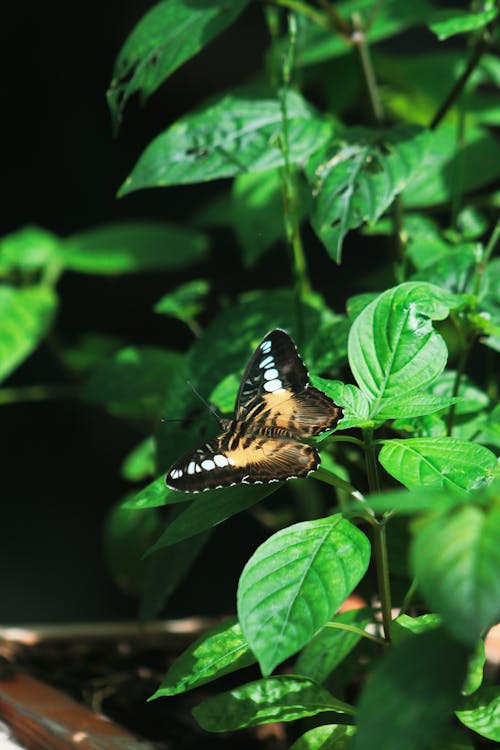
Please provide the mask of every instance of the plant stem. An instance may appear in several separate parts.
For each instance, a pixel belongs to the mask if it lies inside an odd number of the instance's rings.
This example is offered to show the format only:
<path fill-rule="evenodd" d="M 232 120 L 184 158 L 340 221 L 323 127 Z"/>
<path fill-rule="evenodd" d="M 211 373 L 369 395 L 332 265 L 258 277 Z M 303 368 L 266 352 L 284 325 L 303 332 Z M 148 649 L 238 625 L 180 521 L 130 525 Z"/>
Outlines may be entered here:
<path fill-rule="evenodd" d="M 400 614 L 406 614 L 407 611 L 410 605 L 414 595 L 418 588 L 417 578 L 414 578 L 411 583 L 409 588 L 405 596 L 400 610 Z"/>
<path fill-rule="evenodd" d="M 386 646 L 386 642 L 381 638 L 355 626 L 343 623 L 338 623 L 330 622 L 332 623 L 327 623 L 325 627 L 328 627 L 336 629 L 344 630 L 355 633 L 375 642 L 380 645 Z"/>
<path fill-rule="evenodd" d="M 472 342 L 471 341 L 465 342 L 460 354 L 458 366 L 451 396 L 455 398 L 458 394 L 465 370 Z M 456 411 L 456 403 L 453 403 L 449 409 L 446 422 L 447 424 L 447 437 L 451 436 L 453 429 Z"/>
<path fill-rule="evenodd" d="M 31 386 L 24 386 L 5 388 L 0 389 L 0 405 L 10 404 L 22 402 L 29 402 L 59 399 L 69 399 L 76 398 L 78 394 L 78 389 L 72 385 L 35 385 Z"/>
<path fill-rule="evenodd" d="M 373 526 L 374 554 L 376 566 L 378 586 L 382 612 L 382 619 L 385 643 L 389 645 L 391 641 L 391 625 L 392 621 L 391 598 L 386 533 L 386 525 L 384 519 Z"/>
<path fill-rule="evenodd" d="M 487 263 L 496 246 L 500 237 L 500 219 L 498 219 L 490 238 L 486 246 L 483 256 L 482 262 Z"/>
<path fill-rule="evenodd" d="M 384 113 L 380 97 L 369 49 L 366 39 L 366 34 L 362 26 L 360 14 L 357 12 L 353 14 L 354 33 L 351 40 L 357 45 L 359 52 L 360 60 L 364 76 L 373 116 L 375 121 L 378 126 L 382 125 L 384 121 Z"/>
<path fill-rule="evenodd" d="M 488 48 L 494 35 L 491 31 L 485 30 L 473 50 L 467 66 L 450 91 L 434 116 L 429 126 L 431 130 L 436 129 L 452 106 L 461 94 L 470 76 L 478 64 L 483 54 Z"/>
<path fill-rule="evenodd" d="M 284 211 L 285 229 L 288 243 L 292 253 L 298 335 L 299 341 L 304 339 L 303 304 L 311 289 L 308 275 L 307 264 L 300 233 L 300 227 L 297 192 L 296 175 L 290 160 L 288 132 L 288 119 L 287 98 L 291 80 L 296 42 L 297 27 L 295 14 L 289 13 L 289 47 L 283 62 L 282 70 L 283 86 L 280 93 L 280 103 L 282 119 L 282 138 L 280 139 L 284 162 L 282 174 L 282 188 Z"/>
<path fill-rule="evenodd" d="M 363 431 L 364 440 L 365 460 L 369 487 L 371 494 L 380 491 L 380 486 L 377 462 L 375 454 L 373 436 L 373 428 L 364 428 Z"/>
<path fill-rule="evenodd" d="M 327 15 L 331 20 L 331 26 L 342 34 L 345 38 L 350 40 L 352 32 L 350 27 L 331 4 L 326 0 L 318 0 L 319 5 L 322 7 Z"/>
<path fill-rule="evenodd" d="M 328 439 L 331 442 L 346 442 L 351 443 L 357 446 L 362 448 L 365 444 L 360 439 L 350 436 L 345 436 L 335 435 Z"/>
<path fill-rule="evenodd" d="M 329 19 L 322 13 L 303 2 L 299 0 L 274 0 L 274 5 L 280 6 L 296 12 L 308 18 L 320 26 L 330 29 L 331 25 Z"/>

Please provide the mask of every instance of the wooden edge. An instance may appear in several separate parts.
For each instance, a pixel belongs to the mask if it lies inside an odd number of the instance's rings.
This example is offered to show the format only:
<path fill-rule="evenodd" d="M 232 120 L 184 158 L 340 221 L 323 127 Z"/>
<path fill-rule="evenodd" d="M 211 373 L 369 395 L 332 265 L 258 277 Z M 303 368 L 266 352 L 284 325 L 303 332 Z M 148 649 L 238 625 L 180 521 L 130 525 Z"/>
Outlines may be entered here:
<path fill-rule="evenodd" d="M 154 750 L 155 746 L 148 741 L 139 739 L 103 715 L 94 713 L 62 692 L 38 680 L 26 675 L 18 674 L 11 678 L 0 682 L 0 716 L 10 728 L 19 742 L 29 750 L 68 750 L 77 748 L 82 750 Z"/>

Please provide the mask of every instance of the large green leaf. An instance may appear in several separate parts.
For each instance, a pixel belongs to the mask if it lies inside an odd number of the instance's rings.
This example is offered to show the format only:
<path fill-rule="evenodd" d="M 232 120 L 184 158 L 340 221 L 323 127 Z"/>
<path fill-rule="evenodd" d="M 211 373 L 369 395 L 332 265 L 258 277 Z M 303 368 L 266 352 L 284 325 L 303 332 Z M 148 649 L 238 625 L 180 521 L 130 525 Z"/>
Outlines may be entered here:
<path fill-rule="evenodd" d="M 214 680 L 224 675 L 245 667 L 255 662 L 255 658 L 250 649 L 242 633 L 241 628 L 236 619 L 231 619 L 212 629 L 203 635 L 177 658 L 166 674 L 161 685 L 150 699 L 178 694 Z"/>
<path fill-rule="evenodd" d="M 57 298 L 54 292 L 50 289 L 42 286 L 36 287 L 17 288 L 5 285 L 0 285 L 0 379 L 4 379 L 31 354 L 41 341 L 50 327 L 56 310 Z"/>
<path fill-rule="evenodd" d="M 313 183 L 316 200 L 312 217 L 312 225 L 333 259 L 340 263 L 344 237 L 348 231 L 365 223 L 374 223 L 389 206 L 397 195 L 402 192 L 419 170 L 425 153 L 428 136 L 427 131 L 411 126 L 398 126 L 385 131 L 354 128 L 346 132 L 345 136 L 313 156 L 308 165 L 308 173 Z"/>
<path fill-rule="evenodd" d="M 420 588 L 431 608 L 442 615 L 444 624 L 459 639 L 473 647 L 484 630 L 500 620 L 500 548 L 498 542 L 498 530 L 500 526 L 500 508 L 498 501 L 489 509 L 468 505 L 458 508 L 444 516 L 431 517 L 418 528 L 411 551 L 413 566 Z"/>
<path fill-rule="evenodd" d="M 290 750 L 348 750 L 351 746 L 351 739 L 355 731 L 355 727 L 351 725 L 335 724 L 328 724 L 315 727 L 307 732 L 295 742 L 291 745 Z"/>
<path fill-rule="evenodd" d="M 248 486 L 244 484 L 204 492 L 201 497 L 197 497 L 193 501 L 194 493 L 184 493 L 172 490 L 169 499 L 172 494 L 192 500 L 191 504 L 172 521 L 152 547 L 148 550 L 148 554 L 162 548 L 179 542 L 221 523 L 234 515 L 247 509 L 269 495 L 275 492 L 280 487 L 279 483 Z"/>
<path fill-rule="evenodd" d="M 83 388 L 82 395 L 87 401 L 105 406 L 113 414 L 118 416 L 154 418 L 158 416 L 164 397 L 173 373 L 179 368 L 182 358 L 180 354 L 154 347 L 129 347 L 120 351 L 112 357 L 103 361 L 93 369 Z"/>
<path fill-rule="evenodd" d="M 248 4 L 248 0 L 232 0 L 229 4 L 223 0 L 163 0 L 152 7 L 136 25 L 117 56 L 107 97 L 115 127 L 119 126 L 128 99 L 136 92 L 140 92 L 142 101 L 147 99 L 173 71 L 198 52 L 233 22 Z"/>
<path fill-rule="evenodd" d="M 458 305 L 455 296 L 430 284 L 409 282 L 388 290 L 379 296 L 361 312 L 352 325 L 348 342 L 349 362 L 356 381 L 370 402 L 370 416 L 376 416 L 390 399 L 402 396 L 408 396 L 426 387 L 438 377 L 446 365 L 447 353 L 446 346 L 442 338 L 432 327 L 432 320 L 441 320 L 447 317 L 450 308 Z"/>
<path fill-rule="evenodd" d="M 467 664 L 467 651 L 439 628 L 405 640 L 382 659 L 366 683 L 359 702 L 358 713 L 358 727 L 352 746 L 354 750 L 372 750 L 377 747 L 386 750 L 423 750 L 429 747 L 447 721 L 458 698 L 465 676 Z"/>
<path fill-rule="evenodd" d="M 164 222 L 151 222 L 130 221 L 106 225 L 71 236 L 63 244 L 63 263 L 67 268 L 83 273 L 110 275 L 164 269 L 173 270 L 186 267 L 203 259 L 208 249 L 208 240 L 203 234 Z"/>
<path fill-rule="evenodd" d="M 339 613 L 321 630 L 312 638 L 299 655 L 294 670 L 299 674 L 310 677 L 319 683 L 323 683 L 334 669 L 338 666 L 362 638 L 362 633 L 341 627 L 345 624 L 348 628 L 353 626 L 362 632 L 368 624 L 373 620 L 373 616 L 368 609 L 360 610 L 351 610 Z"/>
<path fill-rule="evenodd" d="M 470 442 L 449 437 L 439 437 L 435 438 L 419 438 L 397 439 L 386 441 L 379 455 L 380 464 L 395 478 L 410 489 L 418 490 L 421 486 L 441 488 L 464 495 L 479 489 L 489 483 L 493 477 L 497 467 L 497 457 L 486 447 Z"/>
<path fill-rule="evenodd" d="M 238 585 L 238 614 L 243 631 L 260 664 L 263 674 L 267 675 L 280 663 L 303 647 L 318 629 L 324 626 L 338 607 L 352 591 L 367 570 L 370 554 L 370 546 L 366 536 L 339 514 L 330 517 L 296 524 L 278 532 L 259 547 L 244 568 Z"/>
<path fill-rule="evenodd" d="M 180 502 L 186 502 L 193 498 L 186 493 L 182 493 L 172 490 L 165 485 L 165 474 L 155 479 L 134 495 L 131 495 L 125 504 L 126 508 L 139 510 L 173 504 Z"/>
<path fill-rule="evenodd" d="M 285 164 L 279 138 L 283 125 L 280 101 L 275 98 L 263 98 L 243 91 L 226 95 L 178 121 L 149 144 L 120 190 L 118 195 L 124 195 L 142 188 L 201 182 L 252 172 L 264 171 Z M 306 160 L 308 156 L 322 146 L 331 135 L 331 125 L 316 114 L 309 104 L 298 94 L 290 91 L 287 96 L 289 158 L 293 162 Z"/>
<path fill-rule="evenodd" d="M 407 418 L 431 414 L 447 408 L 460 399 L 444 395 L 436 395 L 425 393 L 415 393 L 408 396 L 404 395 L 400 395 L 386 400 L 383 406 L 377 414 L 377 419 L 394 419 Z"/>
<path fill-rule="evenodd" d="M 369 415 L 370 409 L 370 405 L 365 395 L 360 389 L 353 385 L 325 379 L 317 376 L 313 376 L 312 381 L 313 385 L 323 391 L 337 404 L 343 408 L 343 417 L 337 428 L 338 430 L 347 429 L 354 427 L 361 427 L 372 424 Z"/>
<path fill-rule="evenodd" d="M 435 33 L 440 41 L 447 39 L 452 36 L 481 29 L 493 20 L 496 16 L 498 12 L 498 7 L 490 7 L 489 9 L 480 11 L 473 12 L 459 8 L 449 8 L 436 12 L 429 26 L 431 30 Z"/>
<path fill-rule="evenodd" d="M 463 724 L 480 735 L 496 742 L 500 742 L 500 687 L 492 685 L 482 688 L 470 696 L 461 708 L 456 711 L 456 715 Z"/>
<path fill-rule="evenodd" d="M 337 700 L 326 690 L 307 678 L 293 675 L 282 675 L 275 677 L 270 677 L 246 684 L 227 692 L 208 699 L 194 709 L 193 714 L 203 729 L 214 732 L 231 731 L 236 729 L 278 721 L 291 721 L 325 712 L 353 713 L 353 709 L 349 705 Z"/>

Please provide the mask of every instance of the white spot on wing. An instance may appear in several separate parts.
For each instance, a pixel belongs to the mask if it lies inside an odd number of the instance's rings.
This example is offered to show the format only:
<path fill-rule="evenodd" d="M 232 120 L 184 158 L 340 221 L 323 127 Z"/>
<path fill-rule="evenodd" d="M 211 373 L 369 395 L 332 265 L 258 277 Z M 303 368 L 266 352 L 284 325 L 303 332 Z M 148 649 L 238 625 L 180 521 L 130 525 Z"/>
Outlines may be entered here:
<path fill-rule="evenodd" d="M 272 366 L 274 366 L 274 359 L 272 355 L 269 355 L 262 360 L 259 365 L 259 368 L 266 368 Z"/>
<path fill-rule="evenodd" d="M 201 462 L 201 467 L 205 470 L 209 471 L 214 469 L 215 467 L 215 462 L 210 459 L 205 459 L 205 460 Z"/>
<path fill-rule="evenodd" d="M 187 472 L 190 476 L 191 475 L 195 473 L 195 465 L 196 467 L 195 461 L 191 461 L 188 466 L 187 468 Z"/>
<path fill-rule="evenodd" d="M 270 340 L 265 340 L 267 341 L 262 342 L 260 346 L 261 350 L 265 353 L 267 353 L 271 350 L 272 344 Z"/>
<path fill-rule="evenodd" d="M 264 383 L 264 389 L 268 392 L 276 392 L 283 391 L 282 384 L 280 380 L 279 379 L 275 379 Z"/>
<path fill-rule="evenodd" d="M 213 460 L 218 467 L 224 467 L 228 465 L 228 460 L 225 456 L 221 454 L 216 454 L 218 455 L 215 455 Z"/>
<path fill-rule="evenodd" d="M 267 380 L 273 380 L 279 377 L 279 373 L 277 369 L 273 368 L 269 369 L 267 369 L 264 373 L 264 378 Z"/>

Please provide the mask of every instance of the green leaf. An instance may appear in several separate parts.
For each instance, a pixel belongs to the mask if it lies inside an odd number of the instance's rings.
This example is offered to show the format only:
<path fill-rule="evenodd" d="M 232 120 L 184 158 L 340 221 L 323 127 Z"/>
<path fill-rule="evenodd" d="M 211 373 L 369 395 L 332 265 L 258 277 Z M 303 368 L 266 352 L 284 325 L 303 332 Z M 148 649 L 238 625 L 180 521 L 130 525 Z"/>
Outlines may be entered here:
<path fill-rule="evenodd" d="M 186 576 L 193 564 L 201 553 L 211 536 L 211 529 L 173 546 L 159 550 L 156 554 L 148 557 L 143 561 L 146 568 L 146 573 L 141 592 L 140 609 L 139 616 L 142 621 L 148 621 L 155 617 Z"/>
<path fill-rule="evenodd" d="M 59 264 L 61 259 L 60 246 L 60 240 L 56 235 L 38 226 L 27 226 L 0 239 L 0 272 L 9 272 L 15 269 L 31 273 L 47 267 L 50 264 Z"/>
<path fill-rule="evenodd" d="M 236 20 L 247 4 L 249 0 L 232 0 L 230 4 L 220 0 L 163 0 L 152 7 L 136 25 L 117 56 L 107 97 L 116 130 L 120 125 L 124 109 L 129 99 L 135 93 L 140 91 L 142 103 L 161 85 L 166 78 Z"/>
<path fill-rule="evenodd" d="M 365 609 L 342 612 L 338 614 L 321 630 L 312 638 L 299 655 L 294 670 L 299 674 L 309 677 L 319 683 L 323 683 L 333 671 L 353 649 L 363 636 L 359 633 L 341 627 L 342 625 L 353 626 L 362 630 L 373 620 L 371 612 Z"/>
<path fill-rule="evenodd" d="M 479 640 L 469 659 L 468 670 L 467 676 L 461 693 L 465 695 L 470 695 L 480 688 L 483 680 L 483 673 L 486 660 L 485 648 L 483 640 Z"/>
<path fill-rule="evenodd" d="M 377 747 L 386 750 L 423 750 L 429 746 L 447 722 L 460 691 L 466 673 L 467 651 L 440 629 L 435 629 L 404 641 L 383 658 L 372 673 L 361 694 L 358 710 L 358 727 L 352 746 L 353 750 L 372 750 Z"/>
<path fill-rule="evenodd" d="M 461 374 L 458 392 L 458 400 L 456 404 L 455 413 L 457 415 L 476 413 L 485 409 L 489 404 L 489 398 L 487 394 L 476 386 L 467 375 Z M 457 371 L 446 369 L 435 382 L 430 385 L 428 389 L 430 393 L 436 396 L 445 398 L 451 396 L 453 392 L 457 378 Z"/>
<path fill-rule="evenodd" d="M 368 42 L 371 44 L 393 36 L 415 25 L 423 25 L 428 19 L 433 6 L 426 0 L 414 0 L 410 3 L 402 3 L 397 0 L 387 0 L 373 12 L 373 0 L 347 0 L 335 4 L 336 13 L 342 18 L 350 19 L 355 12 L 360 12 L 363 26 L 369 25 L 368 36 Z M 299 32 L 297 42 L 297 63 L 302 66 L 312 65 L 322 61 L 344 55 L 350 52 L 353 48 L 343 34 L 332 34 L 330 27 L 325 28 L 308 19 L 304 19 L 299 17 Z"/>
<path fill-rule="evenodd" d="M 457 8 L 449 8 L 438 11 L 433 14 L 433 20 L 428 26 L 436 35 L 440 41 L 447 39 L 452 36 L 481 29 L 489 23 L 496 17 L 498 10 L 495 6 L 487 10 L 475 12 L 473 12 Z"/>
<path fill-rule="evenodd" d="M 456 711 L 456 715 L 463 724 L 480 735 L 493 741 L 500 742 L 500 687 L 492 685 L 483 687 L 468 698 L 464 705 L 461 709 Z"/>
<path fill-rule="evenodd" d="M 455 293 L 465 293 L 470 285 L 474 267 L 480 260 L 480 246 L 476 245 L 463 244 L 456 247 L 444 257 L 429 265 L 423 270 L 416 273 L 411 276 L 411 280 L 424 280 Z"/>
<path fill-rule="evenodd" d="M 353 374 L 359 386 L 371 403 L 370 416 L 374 416 L 385 407 L 386 401 L 403 395 L 407 397 L 426 387 L 440 375 L 446 364 L 447 352 L 443 339 L 432 327 L 432 320 L 441 320 L 447 317 L 449 310 L 458 304 L 453 295 L 432 285 L 419 282 L 408 282 L 388 290 L 379 296 L 361 312 L 352 325 L 348 342 L 348 357 Z"/>
<path fill-rule="evenodd" d="M 196 279 L 183 284 L 162 297 L 154 306 L 154 311 L 160 314 L 166 315 L 180 320 L 186 323 L 190 323 L 199 313 L 203 311 L 205 304 L 205 298 L 209 291 L 209 282 L 203 279 Z"/>
<path fill-rule="evenodd" d="M 370 496 L 367 500 L 369 507 L 376 513 L 381 513 L 395 511 L 403 515 L 411 515 L 433 511 L 439 512 L 462 503 L 463 498 L 455 493 L 450 493 L 440 490 L 420 486 L 420 487 L 411 491 L 403 490 L 390 491 Z M 353 505 L 353 509 L 359 509 L 359 505 Z"/>
<path fill-rule="evenodd" d="M 352 713 L 352 707 L 336 699 L 326 690 L 307 678 L 293 675 L 282 675 L 255 681 L 208 699 L 193 709 L 193 715 L 201 727 L 207 731 L 217 732 L 228 731 L 278 721 L 290 721 L 315 715 L 322 712 L 331 712 Z"/>
<path fill-rule="evenodd" d="M 178 694 L 215 680 L 224 675 L 253 664 L 255 659 L 242 633 L 239 623 L 234 618 L 224 622 L 206 633 L 180 655 L 169 669 L 161 685 L 149 700 Z"/>
<path fill-rule="evenodd" d="M 184 117 L 154 139 L 142 154 L 130 175 L 120 189 L 118 195 L 122 196 L 142 188 L 201 182 L 252 172 L 264 171 L 285 164 L 279 140 L 282 127 L 282 111 L 279 99 L 263 99 L 249 93 L 238 92 L 229 94 Z M 289 91 L 287 97 L 289 158 L 291 162 L 303 161 L 326 142 L 331 133 L 331 125 L 317 115 L 307 102 L 297 93 Z"/>
<path fill-rule="evenodd" d="M 407 397 L 403 395 L 397 396 L 386 400 L 383 407 L 377 413 L 377 419 L 394 419 L 414 417 L 418 416 L 431 414 L 447 408 L 452 404 L 458 402 L 459 398 L 442 395 L 434 395 L 426 393 L 415 393 Z"/>
<path fill-rule="evenodd" d="M 369 403 L 363 392 L 355 386 L 350 384 L 345 384 L 340 381 L 334 381 L 316 376 L 312 376 L 311 381 L 313 385 L 327 394 L 337 404 L 342 407 L 344 414 L 343 418 L 337 428 L 339 430 L 363 426 L 370 424 L 369 413 Z"/>
<path fill-rule="evenodd" d="M 71 236 L 63 244 L 63 261 L 67 268 L 83 273 L 110 275 L 167 269 L 174 270 L 187 267 L 205 258 L 208 247 L 208 240 L 203 234 L 164 222 L 129 221 L 106 225 Z"/>
<path fill-rule="evenodd" d="M 370 545 L 365 535 L 340 515 L 340 513 L 327 518 L 295 524 L 276 533 L 259 547 L 244 568 L 238 585 L 238 614 L 244 634 L 257 657 L 264 675 L 269 674 L 275 667 L 304 646 L 319 628 L 323 627 L 345 599 L 353 590 L 366 571 L 370 555 Z"/>
<path fill-rule="evenodd" d="M 113 415 L 133 418 L 138 417 L 151 419 L 158 416 L 172 374 L 180 365 L 182 358 L 180 354 L 154 347 L 129 347 L 120 351 L 113 357 L 103 361 L 94 368 L 83 387 L 82 396 L 89 402 L 105 406 Z"/>
<path fill-rule="evenodd" d="M 431 135 L 428 142 L 426 153 L 422 161 L 420 170 L 405 191 L 404 200 L 406 208 L 421 208 L 448 202 L 456 193 L 459 186 L 461 195 L 467 194 L 497 179 L 500 173 L 500 144 L 497 138 L 486 130 L 478 127 L 467 127 L 464 132 L 463 143 L 457 144 L 458 130 L 455 123 L 442 123 Z M 460 173 L 460 183 L 457 182 L 457 173 Z"/>
<path fill-rule="evenodd" d="M 178 503 L 181 502 L 186 502 L 192 498 L 185 493 L 179 493 L 167 487 L 165 483 L 165 474 L 162 474 L 140 490 L 137 494 L 133 495 L 126 501 L 125 506 L 130 509 L 135 509 L 140 510 Z"/>
<path fill-rule="evenodd" d="M 419 489 L 421 486 L 443 488 L 463 495 L 479 489 L 491 481 L 497 466 L 497 459 L 491 451 L 483 446 L 450 437 L 438 438 L 413 438 L 385 441 L 379 456 L 379 461 L 388 473 L 410 489 Z"/>
<path fill-rule="evenodd" d="M 394 644 L 397 645 L 402 642 L 415 635 L 429 631 L 441 626 L 442 622 L 440 615 L 433 613 L 429 613 L 416 617 L 411 617 L 405 614 L 399 615 L 393 622 L 391 628 L 391 633 Z"/>
<path fill-rule="evenodd" d="M 0 380 L 4 379 L 34 351 L 47 333 L 52 323 L 57 305 L 57 297 L 51 289 L 40 286 L 27 287 L 20 289 L 0 284 Z"/>
<path fill-rule="evenodd" d="M 328 724 L 315 727 L 308 731 L 290 746 L 290 750 L 348 750 L 351 746 L 351 738 L 355 732 L 355 727 L 351 725 L 342 725 Z"/>
<path fill-rule="evenodd" d="M 411 126 L 398 126 L 386 131 L 352 128 L 345 136 L 312 157 L 308 166 L 308 173 L 314 185 L 314 191 L 317 196 L 311 221 L 317 234 L 334 260 L 340 262 L 344 237 L 348 231 L 365 223 L 374 223 L 390 205 L 396 196 L 404 190 L 418 170 L 424 157 L 428 136 L 427 131 Z"/>
<path fill-rule="evenodd" d="M 210 394 L 209 402 L 213 404 L 223 413 L 232 413 L 234 409 L 236 397 L 240 384 L 240 378 L 233 373 L 231 373 L 222 380 Z"/>
<path fill-rule="evenodd" d="M 127 456 L 123 462 L 121 468 L 121 473 L 124 478 L 132 482 L 136 482 L 144 480 L 154 475 L 155 469 L 155 454 L 156 448 L 154 438 L 149 436 L 136 445 L 132 451 Z M 128 505 L 126 507 L 130 508 L 132 506 Z"/>
<path fill-rule="evenodd" d="M 431 608 L 442 615 L 444 623 L 454 636 L 473 647 L 482 632 L 500 619 L 500 548 L 498 544 L 498 530 L 500 526 L 500 508 L 497 504 L 486 510 L 476 506 L 467 505 L 459 507 L 445 516 L 431 517 L 418 528 L 411 551 L 413 566 L 421 590 Z"/>
<path fill-rule="evenodd" d="M 90 333 L 79 336 L 72 346 L 65 347 L 62 352 L 62 358 L 66 366 L 80 374 L 86 374 L 103 359 L 111 356 L 124 347 L 124 343 L 123 339 L 105 334 L 95 333 Z"/>
<path fill-rule="evenodd" d="M 262 499 L 275 492 L 279 488 L 280 483 L 259 485 L 239 485 L 203 492 L 202 496 L 193 500 L 193 493 L 183 493 L 174 490 L 170 491 L 181 499 L 191 500 L 190 505 L 178 515 L 149 550 L 148 555 L 161 548 L 174 544 L 219 524 L 236 514 L 254 505 Z"/>

